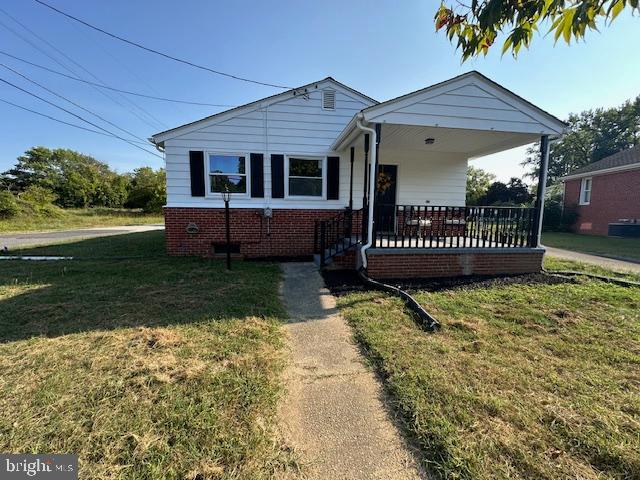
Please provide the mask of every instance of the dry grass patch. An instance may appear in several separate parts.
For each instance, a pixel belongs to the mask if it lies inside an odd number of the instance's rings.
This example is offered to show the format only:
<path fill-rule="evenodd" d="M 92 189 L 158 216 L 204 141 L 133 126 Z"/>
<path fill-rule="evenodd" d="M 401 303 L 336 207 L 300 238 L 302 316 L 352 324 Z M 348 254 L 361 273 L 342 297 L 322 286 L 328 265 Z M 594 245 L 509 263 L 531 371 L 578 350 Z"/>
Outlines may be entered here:
<path fill-rule="evenodd" d="M 340 308 L 354 328 L 357 337 L 386 379 L 386 384 L 423 453 L 426 466 L 440 478 L 490 479 L 503 478 L 577 479 L 640 478 L 640 290 L 581 279 L 575 284 L 539 285 L 508 285 L 417 294 L 418 300 L 444 324 L 442 330 L 434 335 L 422 331 L 406 313 L 400 301 L 388 297 L 384 304 L 377 303 L 380 293 L 350 294 L 339 299 Z"/>
<path fill-rule="evenodd" d="M 101 207 L 80 209 L 76 208 L 64 209 L 51 206 L 47 213 L 41 213 L 25 202 L 21 202 L 21 212 L 14 218 L 0 220 L 0 232 L 15 232 L 61 230 L 65 229 L 131 225 L 156 224 L 165 223 L 162 213 L 149 214 L 136 209 L 123 209 Z"/>
<path fill-rule="evenodd" d="M 188 258 L 170 259 L 163 257 L 137 260 L 34 263 L 9 261 L 0 264 L 0 380 L 0 450 L 14 452 L 67 452 L 80 454 L 80 478 L 192 479 L 271 478 L 294 467 L 292 456 L 274 433 L 275 406 L 281 393 L 282 341 L 280 322 L 283 312 L 278 297 L 279 270 L 276 265 L 235 262 L 233 273 L 226 272 L 221 263 Z M 93 251 L 104 239 L 83 241 L 86 251 Z M 161 240 L 153 231 L 147 235 Z M 122 238 L 123 245 L 128 246 L 130 241 Z"/>

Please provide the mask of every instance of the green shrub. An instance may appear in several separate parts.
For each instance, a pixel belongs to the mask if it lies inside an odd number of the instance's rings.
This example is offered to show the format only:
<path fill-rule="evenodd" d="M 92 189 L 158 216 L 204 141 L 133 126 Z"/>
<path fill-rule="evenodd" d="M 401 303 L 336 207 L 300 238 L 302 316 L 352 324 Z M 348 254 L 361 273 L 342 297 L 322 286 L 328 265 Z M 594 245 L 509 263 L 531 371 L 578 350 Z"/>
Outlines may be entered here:
<path fill-rule="evenodd" d="M 25 191 L 20 194 L 20 198 L 25 201 L 39 207 L 44 207 L 53 204 L 57 199 L 57 195 L 50 190 L 41 186 L 35 185 L 30 185 Z"/>
<path fill-rule="evenodd" d="M 575 206 L 563 206 L 562 200 L 553 199 L 545 201 L 543 220 L 543 228 L 545 231 L 566 232 L 571 231 L 571 229 L 577 220 L 578 216 Z"/>
<path fill-rule="evenodd" d="M 15 197 L 11 192 L 7 191 L 0 191 L 0 218 L 10 218 L 16 216 L 20 210 L 17 201 Z"/>

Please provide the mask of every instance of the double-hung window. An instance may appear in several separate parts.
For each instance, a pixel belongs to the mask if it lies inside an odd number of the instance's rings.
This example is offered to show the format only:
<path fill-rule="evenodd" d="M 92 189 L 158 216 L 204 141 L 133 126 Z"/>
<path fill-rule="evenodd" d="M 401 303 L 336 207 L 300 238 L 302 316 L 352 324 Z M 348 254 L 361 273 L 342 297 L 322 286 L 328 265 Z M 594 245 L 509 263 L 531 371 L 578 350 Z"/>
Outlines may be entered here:
<path fill-rule="evenodd" d="M 589 205 L 591 198 L 592 182 L 592 178 L 583 178 L 581 182 L 580 195 L 580 202 L 579 200 L 580 205 Z"/>
<path fill-rule="evenodd" d="M 247 194 L 247 179 L 246 156 L 242 155 L 232 155 L 210 154 L 208 156 L 209 180 L 209 192 L 214 194 L 223 192 L 228 188 L 229 192 L 237 194 Z"/>
<path fill-rule="evenodd" d="M 322 198 L 324 193 L 324 182 L 323 178 L 324 166 L 324 158 L 288 157 L 288 196 L 313 197 Z"/>

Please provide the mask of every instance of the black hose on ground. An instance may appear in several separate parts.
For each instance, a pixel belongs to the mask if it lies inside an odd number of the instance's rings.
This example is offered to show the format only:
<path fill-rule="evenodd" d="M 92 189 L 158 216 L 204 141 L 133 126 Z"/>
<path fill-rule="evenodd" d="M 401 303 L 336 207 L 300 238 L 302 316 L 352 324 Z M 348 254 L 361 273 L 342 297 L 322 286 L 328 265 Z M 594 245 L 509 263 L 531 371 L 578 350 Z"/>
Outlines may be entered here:
<path fill-rule="evenodd" d="M 640 287 L 640 282 L 638 282 L 616 278 L 590 273 L 577 271 L 565 270 L 548 270 L 543 268 L 542 271 L 543 273 L 552 275 L 561 276 L 585 276 L 591 278 L 626 287 Z"/>
<path fill-rule="evenodd" d="M 423 308 L 411 295 L 400 288 L 377 281 L 367 276 L 363 269 L 361 267 L 358 271 L 358 275 L 365 284 L 379 290 L 397 295 L 404 300 L 406 306 L 418 316 L 427 330 L 434 331 L 440 328 L 440 323 Z"/>

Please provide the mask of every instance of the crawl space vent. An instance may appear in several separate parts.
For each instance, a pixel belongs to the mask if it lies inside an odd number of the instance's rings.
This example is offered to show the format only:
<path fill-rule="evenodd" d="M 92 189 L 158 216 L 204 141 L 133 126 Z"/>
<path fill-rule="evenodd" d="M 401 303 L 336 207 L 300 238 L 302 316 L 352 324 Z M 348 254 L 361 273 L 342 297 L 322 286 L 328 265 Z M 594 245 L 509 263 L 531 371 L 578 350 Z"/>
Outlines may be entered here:
<path fill-rule="evenodd" d="M 323 109 L 328 110 L 333 110 L 335 109 L 335 105 L 336 93 L 334 90 L 323 90 Z"/>

